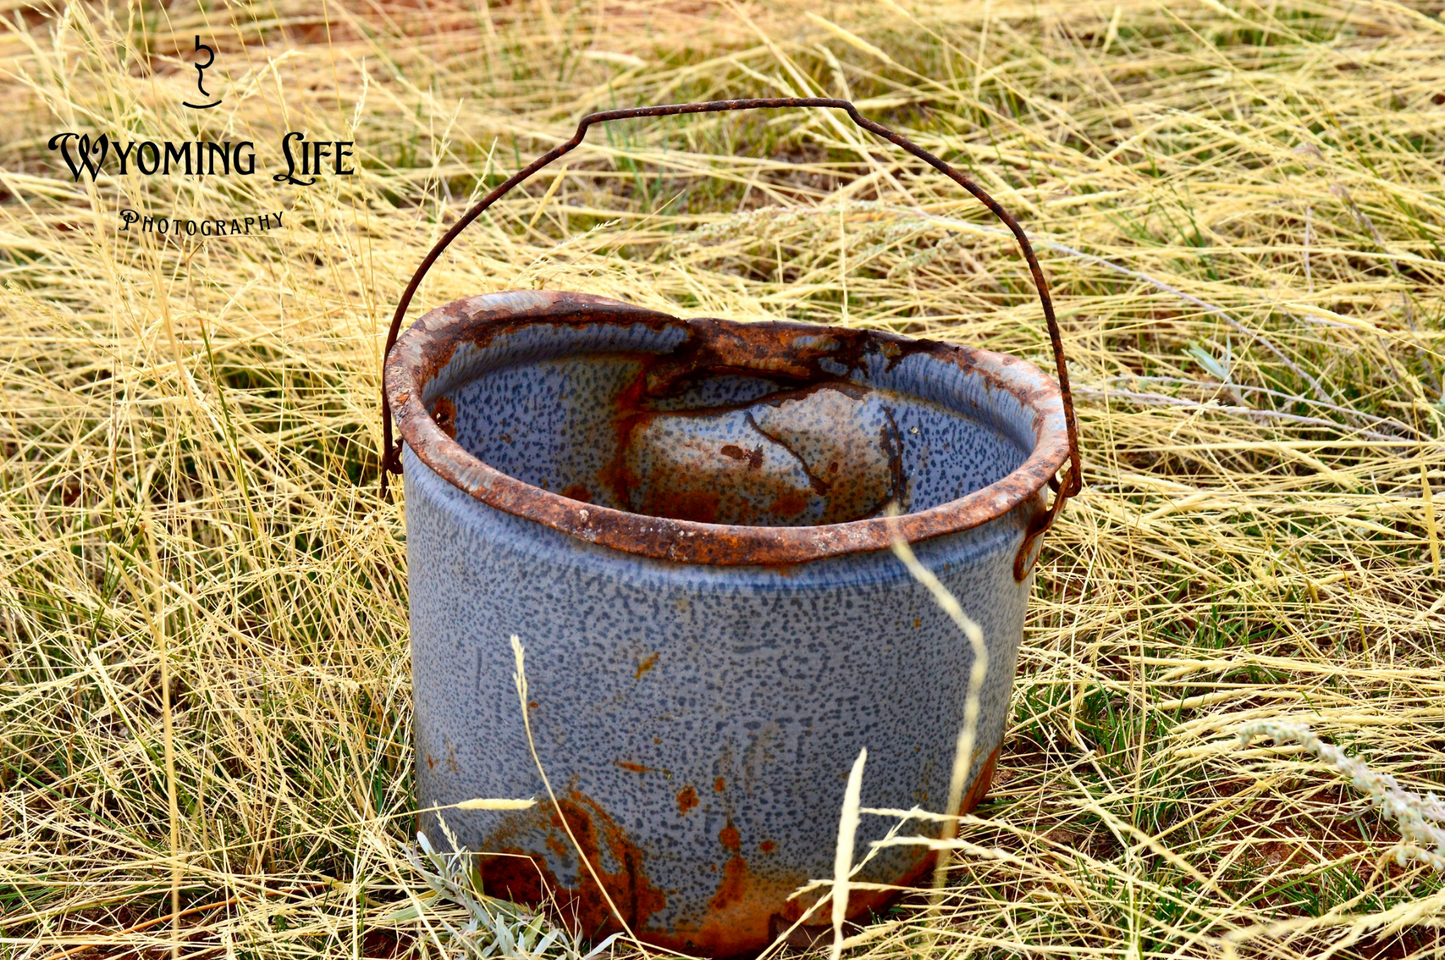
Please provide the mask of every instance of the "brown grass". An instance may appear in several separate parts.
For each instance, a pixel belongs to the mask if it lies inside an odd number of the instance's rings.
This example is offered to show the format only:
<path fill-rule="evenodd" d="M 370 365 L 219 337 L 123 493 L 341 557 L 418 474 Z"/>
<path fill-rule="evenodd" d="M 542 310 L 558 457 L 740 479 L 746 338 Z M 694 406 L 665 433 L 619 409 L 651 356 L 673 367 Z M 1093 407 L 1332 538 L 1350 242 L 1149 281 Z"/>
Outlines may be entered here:
<path fill-rule="evenodd" d="M 1059 305 L 1080 396 L 1087 483 L 1045 548 L 995 798 L 968 821 L 942 913 L 906 905 L 861 934 L 854 955 L 1363 958 L 1441 956 L 1445 887 L 1427 868 L 1388 861 L 1396 834 L 1331 772 L 1271 746 L 1237 750 L 1228 734 L 1249 719 L 1294 717 L 1417 790 L 1445 782 L 1445 579 L 1440 575 L 1445 195 L 1445 34 L 1435 5 L 1301 0 L 876 4 L 510 3 L 328 3 L 195 6 L 9 8 L 0 41 L 6 111 L 0 121 L 0 365 L 0 955 L 364 957 L 437 953 L 433 903 L 404 858 L 412 814 L 402 506 L 377 497 L 379 339 L 392 304 L 422 252 L 476 192 L 558 141 L 587 109 L 724 95 L 843 94 L 978 177 L 1036 236 Z M 782 113 L 633 124 L 594 134 L 539 214 L 549 176 L 478 223 L 433 272 L 417 304 L 519 286 L 579 289 L 691 314 L 866 324 L 978 344 L 1048 362 L 1038 309 L 1016 255 L 975 203 L 834 117 Z M 257 176 L 72 179 L 45 142 L 63 129 L 146 139 L 254 139 Z M 282 231 L 202 242 L 117 231 L 121 207 L 184 218 L 286 211 Z M 302 188 L 273 183 L 282 131 L 355 142 L 360 173 Z M 191 37 L 216 38 L 218 110 L 189 112 Z"/>

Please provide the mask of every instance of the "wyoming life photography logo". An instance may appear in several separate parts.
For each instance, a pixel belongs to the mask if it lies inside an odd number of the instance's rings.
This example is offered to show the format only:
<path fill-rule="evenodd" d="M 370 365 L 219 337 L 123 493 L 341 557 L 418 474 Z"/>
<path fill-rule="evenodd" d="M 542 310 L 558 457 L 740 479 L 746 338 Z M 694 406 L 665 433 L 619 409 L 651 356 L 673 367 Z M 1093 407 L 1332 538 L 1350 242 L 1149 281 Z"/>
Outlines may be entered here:
<path fill-rule="evenodd" d="M 115 171 L 124 176 L 134 170 L 144 176 L 253 176 L 256 171 L 256 153 L 253 141 L 186 141 L 181 143 L 112 139 L 104 133 L 95 138 L 68 130 L 50 137 L 47 148 L 58 153 L 77 183 L 86 172 L 94 182 L 113 158 Z M 303 131 L 288 131 L 279 143 L 287 172 L 273 174 L 272 181 L 304 187 L 316 183 L 318 176 L 354 176 L 355 168 L 347 165 L 356 141 L 309 141 Z M 137 232 L 153 232 L 163 235 L 211 236 L 244 235 L 282 227 L 283 212 L 198 220 L 150 215 L 126 207 L 119 212 L 123 233 L 138 224 Z M 205 71 L 215 63 L 216 51 L 196 36 L 194 53 L 205 51 L 206 60 L 195 62 L 198 96 L 185 99 L 181 105 L 194 110 L 210 110 L 224 102 L 206 91 Z"/>

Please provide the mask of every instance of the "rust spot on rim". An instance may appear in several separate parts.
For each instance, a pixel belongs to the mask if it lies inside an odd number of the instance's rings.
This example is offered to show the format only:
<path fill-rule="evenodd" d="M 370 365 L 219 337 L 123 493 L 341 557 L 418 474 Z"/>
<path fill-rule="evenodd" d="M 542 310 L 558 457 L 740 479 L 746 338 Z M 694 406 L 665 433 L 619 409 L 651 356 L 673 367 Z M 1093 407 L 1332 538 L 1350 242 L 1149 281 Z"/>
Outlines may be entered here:
<path fill-rule="evenodd" d="M 386 360 L 385 386 L 402 437 L 415 454 L 443 479 L 489 506 L 619 551 L 681 563 L 778 566 L 886 548 L 896 534 L 911 543 L 970 529 L 995 519 L 1026 502 L 1042 513 L 1042 489 L 1070 455 L 1059 385 L 1025 360 L 977 349 L 871 331 L 779 322 L 740 323 L 711 319 L 686 320 L 601 297 L 550 291 L 516 291 L 468 298 L 430 311 L 400 337 Z M 989 387 L 1009 393 L 1034 414 L 1035 445 L 1025 462 L 1005 478 L 958 499 L 892 519 L 880 517 L 802 527 L 766 527 L 707 523 L 705 503 L 689 505 L 694 519 L 664 518 L 583 503 L 523 482 L 481 462 L 448 436 L 421 403 L 424 389 L 464 342 L 483 349 L 498 336 L 536 326 L 586 326 L 598 324 L 643 325 L 653 329 L 682 328 L 689 335 L 682 345 L 649 366 L 648 390 L 663 390 L 704 368 L 711 373 L 773 377 L 799 383 L 838 379 L 837 370 L 855 367 L 870 348 L 895 362 L 908 354 L 921 353 L 983 377 Z"/>
<path fill-rule="evenodd" d="M 456 410 L 454 402 L 449 398 L 444 396 L 437 399 L 432 408 L 432 417 L 438 427 L 448 438 L 455 439 L 456 433 Z"/>
<path fill-rule="evenodd" d="M 685 815 L 690 810 L 698 806 L 700 801 L 696 789 L 691 785 L 687 785 L 677 796 L 677 804 L 680 815 Z"/>

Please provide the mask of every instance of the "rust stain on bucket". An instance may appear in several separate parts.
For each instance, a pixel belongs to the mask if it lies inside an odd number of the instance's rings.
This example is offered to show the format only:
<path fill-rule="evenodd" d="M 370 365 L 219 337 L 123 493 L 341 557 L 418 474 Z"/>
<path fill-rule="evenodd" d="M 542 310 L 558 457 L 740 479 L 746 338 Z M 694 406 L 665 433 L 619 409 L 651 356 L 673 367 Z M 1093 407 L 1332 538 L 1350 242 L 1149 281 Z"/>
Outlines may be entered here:
<path fill-rule="evenodd" d="M 632 385 L 618 396 L 616 455 L 597 479 L 635 513 L 700 523 L 763 526 L 842 523 L 878 515 L 889 502 L 906 500 L 906 491 L 901 460 L 902 442 L 892 411 L 875 392 L 843 379 L 828 380 L 799 389 L 773 389 L 751 403 L 714 406 L 676 402 L 679 380 L 664 381 L 667 391 L 656 397 L 648 394 L 649 370 L 646 364 Z"/>
<path fill-rule="evenodd" d="M 450 438 L 455 439 L 456 433 L 456 410 L 454 402 L 448 397 L 439 397 L 432 407 L 432 415 L 439 429 Z"/>
<path fill-rule="evenodd" d="M 912 887 L 935 867 L 937 851 L 929 851 L 907 874 L 896 881 L 897 890 L 854 890 L 849 893 L 847 916 L 855 919 L 869 912 L 879 912 L 906 894 L 905 888 Z M 786 932 L 805 913 L 803 908 L 794 906 L 799 900 L 789 901 L 788 909 L 771 917 L 769 931 L 769 940 L 774 940 L 786 933 L 786 941 L 790 946 L 803 950 L 810 949 L 832 934 L 831 923 L 818 923 L 818 913 L 808 919 L 812 922 L 800 925 L 790 933 Z M 972 785 L 963 798 L 957 813 L 961 816 L 972 812 L 986 797 L 995 775 L 1000 748 L 995 748 L 986 759 Z"/>
<path fill-rule="evenodd" d="M 387 393 L 408 446 L 442 478 L 492 507 L 626 553 L 678 562 L 717 565 L 784 565 L 886 548 L 895 536 L 913 543 L 989 523 L 1025 501 L 1035 500 L 1071 452 L 1064 420 L 1047 412 L 1059 402 L 1059 386 L 1025 361 L 971 348 L 871 331 L 779 322 L 737 323 L 713 319 L 681 320 L 653 311 L 575 292 L 529 291 L 478 296 L 440 307 L 425 316 L 395 344 L 386 367 Z M 482 352 L 499 339 L 547 325 L 570 329 L 642 326 L 658 332 L 683 329 L 686 338 L 666 353 L 642 355 L 643 373 L 615 399 L 618 453 L 595 479 L 600 491 L 565 486 L 569 497 L 525 483 L 477 459 L 448 435 L 421 402 L 421 393 L 464 345 Z M 1024 464 L 988 488 L 890 520 L 869 512 L 881 490 L 898 488 L 889 447 L 898 433 L 864 401 L 847 393 L 870 355 L 891 365 L 917 353 L 963 371 L 1032 412 L 1038 442 Z M 748 496 L 711 489 L 682 474 L 692 452 L 655 441 L 667 425 L 689 415 L 712 418 L 716 446 L 695 451 L 713 478 L 735 469 Z M 688 391 L 705 378 L 748 376 L 775 384 L 773 392 L 729 412 L 688 402 Z M 842 437 L 814 437 L 794 446 L 799 427 L 829 403 L 845 410 L 849 419 Z M 847 478 L 834 478 L 827 447 L 840 444 L 855 450 Z M 626 494 L 627 510 L 596 503 L 598 491 Z M 671 502 L 647 494 L 655 481 L 677 482 Z M 631 506 L 633 496 L 645 501 L 657 514 Z M 754 522 L 728 522 L 731 513 L 750 515 Z M 1040 511 L 1039 533 L 1054 512 Z M 762 431 L 746 422 L 750 412 Z M 814 479 L 827 483 L 826 496 Z"/>
<path fill-rule="evenodd" d="M 747 878 L 747 864 L 740 854 L 735 853 L 724 865 L 724 876 L 716 894 L 709 903 L 714 910 L 722 910 L 742 900 L 746 890 Z"/>
<path fill-rule="evenodd" d="M 563 919 L 574 920 L 584 934 L 595 937 L 620 928 L 608 899 L 634 930 L 644 928 L 649 917 L 666 905 L 665 892 L 652 886 L 644 870 L 644 857 L 625 832 L 594 800 L 574 790 L 565 799 L 539 805 L 525 817 L 498 831 L 485 849 L 494 853 L 478 859 L 485 893 L 535 905 L 552 898 Z M 517 847 L 512 841 L 515 836 L 532 835 L 540 828 L 546 833 L 549 848 L 560 861 L 575 861 L 579 849 L 586 862 L 576 864 L 577 886 L 569 888 L 559 883 L 556 871 L 545 859 Z M 608 871 L 608 860 L 616 867 Z"/>
<path fill-rule="evenodd" d="M 742 852 L 744 837 L 730 818 L 718 833 L 717 842 L 728 858 L 722 863 L 718 885 L 709 903 L 709 912 L 696 926 L 676 925 L 664 930 L 650 928 L 649 919 L 667 905 L 666 893 L 653 885 L 642 868 L 646 858 L 621 827 L 589 797 L 574 790 L 556 804 L 543 803 L 496 831 L 484 845 L 489 854 L 478 858 L 485 893 L 535 905 L 552 901 L 560 918 L 590 937 L 598 937 L 623 929 L 606 901 L 610 898 L 631 929 L 644 941 L 664 948 L 726 957 L 776 938 L 799 920 L 816 900 L 816 894 L 788 899 L 809 877 L 786 870 L 753 870 Z M 898 890 L 856 890 L 849 895 L 848 916 L 854 917 L 886 907 L 932 868 L 935 855 L 927 853 L 897 883 Z M 995 772 L 997 748 L 988 757 L 960 806 L 959 814 L 967 814 L 984 799 Z M 806 948 L 832 928 L 811 922 L 796 929 L 787 940 Z M 545 833 L 548 856 L 516 847 L 516 838 L 534 835 L 539 829 Z M 562 869 L 577 876 L 575 887 L 560 884 L 557 873 Z M 678 797 L 690 796 L 689 810 L 698 803 L 696 789 L 688 785 Z M 770 839 L 757 845 L 766 854 L 777 848 Z M 593 869 L 577 863 L 578 846 Z M 568 826 L 577 844 L 567 836 Z"/>

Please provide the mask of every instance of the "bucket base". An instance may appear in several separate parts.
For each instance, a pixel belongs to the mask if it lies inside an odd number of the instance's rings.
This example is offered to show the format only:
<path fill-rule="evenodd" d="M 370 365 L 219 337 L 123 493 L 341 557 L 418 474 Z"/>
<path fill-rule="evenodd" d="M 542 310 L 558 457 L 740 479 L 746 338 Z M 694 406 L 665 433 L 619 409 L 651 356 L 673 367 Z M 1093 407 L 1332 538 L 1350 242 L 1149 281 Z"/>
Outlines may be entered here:
<path fill-rule="evenodd" d="M 804 924 L 795 926 L 777 913 L 770 920 L 770 939 L 775 941 L 781 936 L 790 947 L 807 951 L 833 935 L 832 924 Z M 878 913 L 888 908 L 912 891 L 907 889 L 886 891 L 862 891 L 849 897 L 849 920 L 853 921 L 870 913 Z M 972 786 L 961 802 L 958 815 L 967 815 L 985 799 L 995 774 L 1000 747 L 996 747 L 986 760 Z M 936 863 L 937 855 L 935 850 L 909 875 L 901 879 L 897 885 L 902 888 L 912 887 L 918 879 L 929 873 Z"/>

